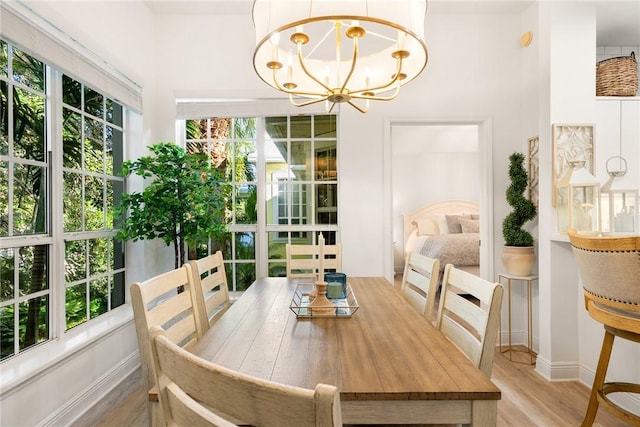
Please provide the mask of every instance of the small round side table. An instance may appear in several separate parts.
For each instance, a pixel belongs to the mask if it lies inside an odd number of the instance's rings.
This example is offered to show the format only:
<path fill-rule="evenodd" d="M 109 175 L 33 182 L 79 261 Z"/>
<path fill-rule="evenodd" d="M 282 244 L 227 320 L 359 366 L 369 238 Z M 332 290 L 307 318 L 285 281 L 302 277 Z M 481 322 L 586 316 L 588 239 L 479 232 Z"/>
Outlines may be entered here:
<path fill-rule="evenodd" d="M 513 362 L 524 364 L 534 365 L 537 355 L 532 349 L 532 282 L 538 280 L 538 276 L 534 275 L 526 276 L 517 276 L 505 273 L 498 274 L 498 281 L 501 285 L 506 280 L 508 299 L 508 345 L 503 348 L 502 341 L 502 328 L 501 321 L 499 330 L 500 350 L 501 354 Z M 528 340 L 526 349 L 513 348 L 512 342 L 511 285 L 511 281 L 519 281 L 527 284 L 527 312 Z M 527 354 L 528 361 L 521 361 L 513 358 L 513 352 L 519 352 Z"/>

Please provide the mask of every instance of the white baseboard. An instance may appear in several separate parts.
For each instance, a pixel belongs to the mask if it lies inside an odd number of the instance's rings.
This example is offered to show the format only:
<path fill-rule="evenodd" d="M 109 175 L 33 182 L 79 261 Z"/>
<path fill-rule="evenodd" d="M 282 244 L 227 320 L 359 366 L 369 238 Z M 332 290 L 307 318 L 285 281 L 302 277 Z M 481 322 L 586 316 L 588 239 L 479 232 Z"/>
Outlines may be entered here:
<path fill-rule="evenodd" d="M 544 378 L 549 381 L 555 382 L 556 381 L 575 381 L 579 378 L 581 366 L 577 363 L 569 362 L 555 362 L 551 363 L 547 360 L 539 355 L 538 354 L 536 361 L 536 371 Z"/>
<path fill-rule="evenodd" d="M 55 426 L 70 425 L 84 414 L 102 399 L 122 381 L 128 377 L 132 372 L 140 366 L 140 362 L 138 352 L 134 352 L 115 366 L 96 381 L 84 389 L 65 405 L 61 407 L 40 423 L 39 426 Z"/>

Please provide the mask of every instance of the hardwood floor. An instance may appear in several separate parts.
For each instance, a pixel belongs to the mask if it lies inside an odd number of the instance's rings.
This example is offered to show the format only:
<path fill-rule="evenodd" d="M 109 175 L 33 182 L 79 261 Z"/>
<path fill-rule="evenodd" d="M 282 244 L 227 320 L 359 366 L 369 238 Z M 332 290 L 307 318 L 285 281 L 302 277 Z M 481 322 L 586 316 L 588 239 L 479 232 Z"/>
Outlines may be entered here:
<path fill-rule="evenodd" d="M 533 366 L 523 365 L 509 361 L 496 350 L 492 379 L 502 392 L 502 398 L 498 403 L 498 426 L 526 427 L 531 426 L 552 427 L 579 426 L 586 410 L 589 396 L 589 389 L 578 382 L 548 382 L 536 373 Z M 74 423 L 73 427 L 105 426 L 124 427 L 146 427 L 148 423 L 146 404 L 146 391 L 142 389 L 141 373 L 139 368 L 126 380 L 110 393 L 110 397 L 103 401 Z M 601 427 L 626 427 L 630 425 L 610 415 L 604 408 L 600 408 L 594 425 Z"/>

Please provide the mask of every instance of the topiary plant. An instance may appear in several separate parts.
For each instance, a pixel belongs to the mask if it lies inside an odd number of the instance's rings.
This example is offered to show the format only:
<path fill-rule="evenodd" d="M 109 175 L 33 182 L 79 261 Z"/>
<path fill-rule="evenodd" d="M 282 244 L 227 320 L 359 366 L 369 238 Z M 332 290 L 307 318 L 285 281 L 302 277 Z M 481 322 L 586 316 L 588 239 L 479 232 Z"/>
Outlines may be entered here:
<path fill-rule="evenodd" d="M 503 221 L 502 228 L 503 235 L 506 246 L 517 246 L 522 247 L 534 245 L 534 237 L 526 230 L 522 228 L 525 223 L 535 218 L 537 214 L 537 209 L 534 203 L 523 195 L 527 187 L 528 179 L 528 174 L 523 165 L 525 157 L 522 153 L 516 152 L 510 155 L 509 175 L 511 182 L 506 191 L 506 200 L 512 208 L 512 212 L 507 215 Z"/>

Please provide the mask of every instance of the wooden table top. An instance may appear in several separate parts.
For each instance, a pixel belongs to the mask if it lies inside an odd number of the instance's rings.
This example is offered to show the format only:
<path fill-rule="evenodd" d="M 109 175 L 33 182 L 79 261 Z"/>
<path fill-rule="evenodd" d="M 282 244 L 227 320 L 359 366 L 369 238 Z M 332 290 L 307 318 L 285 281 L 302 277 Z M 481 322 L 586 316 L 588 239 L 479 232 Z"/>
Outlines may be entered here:
<path fill-rule="evenodd" d="M 398 291 L 392 287 L 386 279 L 377 277 L 350 278 L 349 282 L 361 308 L 350 318 L 327 318 L 297 319 L 289 307 L 298 280 L 283 278 L 266 278 L 257 280 L 190 350 L 206 359 L 235 370 L 270 380 L 311 389 L 319 382 L 338 386 L 341 401 L 391 400 L 500 400 L 500 390 L 434 327 L 407 303 Z"/>

